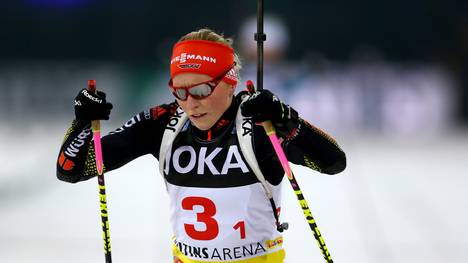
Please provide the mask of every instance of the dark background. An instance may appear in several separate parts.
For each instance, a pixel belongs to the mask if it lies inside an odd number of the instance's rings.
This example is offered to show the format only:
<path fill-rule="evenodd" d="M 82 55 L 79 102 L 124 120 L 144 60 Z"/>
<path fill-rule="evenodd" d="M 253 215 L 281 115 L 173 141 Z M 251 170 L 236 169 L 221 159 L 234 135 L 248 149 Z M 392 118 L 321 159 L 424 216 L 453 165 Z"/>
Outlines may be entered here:
<path fill-rule="evenodd" d="M 155 1 L 147 0 L 141 1 L 55 0 L 22 0 L 1 2 L 0 30 L 1 34 L 0 49 L 0 61 L 8 62 L 22 60 L 99 60 L 112 61 L 136 67 L 165 63 L 172 44 L 178 37 L 197 28 L 209 27 L 235 38 L 242 20 L 256 13 L 256 1 Z M 280 15 L 290 29 L 291 39 L 288 54 L 289 59 L 300 59 L 311 51 L 318 52 L 335 61 L 348 61 L 359 48 L 375 49 L 389 61 L 405 62 L 442 63 L 454 74 L 460 93 L 460 105 L 457 115 L 466 122 L 468 118 L 468 64 L 468 1 L 413 0 L 373 1 L 368 0 L 356 1 L 286 1 L 266 1 L 266 10 Z"/>
<path fill-rule="evenodd" d="M 23 0 L 12 3 L 3 3 L 0 29 L 3 34 L 0 55 L 4 58 L 16 59 L 23 58 L 51 59 L 78 58 L 121 60 L 131 62 L 150 62 L 157 58 L 157 47 L 161 47 L 165 40 L 180 36 L 196 28 L 207 26 L 230 35 L 236 35 L 240 20 L 256 13 L 256 4 L 252 1 L 149 1 L 145 1 L 49 0 Z M 466 49 L 464 41 L 468 14 L 466 1 L 405 1 L 401 0 L 389 1 L 279 1 L 266 1 L 266 10 L 281 15 L 289 26 L 292 38 L 290 52 L 291 58 L 296 58 L 312 49 L 321 51 L 331 58 L 346 60 L 355 48 L 362 45 L 376 47 L 389 57 L 396 60 L 456 60 Z"/>

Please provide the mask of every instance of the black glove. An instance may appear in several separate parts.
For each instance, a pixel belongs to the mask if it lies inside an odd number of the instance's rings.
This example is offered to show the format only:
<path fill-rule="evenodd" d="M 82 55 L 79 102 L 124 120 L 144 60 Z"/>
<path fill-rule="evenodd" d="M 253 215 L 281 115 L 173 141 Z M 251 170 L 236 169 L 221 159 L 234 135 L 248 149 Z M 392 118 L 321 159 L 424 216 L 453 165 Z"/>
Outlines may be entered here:
<path fill-rule="evenodd" d="M 256 92 L 250 96 L 250 98 L 241 105 L 242 114 L 246 116 L 252 116 L 253 121 L 258 122 L 262 122 L 270 119 L 281 137 L 290 137 L 296 133 L 299 123 L 298 113 L 290 106 L 281 102 L 273 93 L 268 90 L 262 90 Z"/>
<path fill-rule="evenodd" d="M 112 108 L 112 104 L 106 101 L 106 94 L 101 91 L 97 91 L 97 94 L 91 92 L 86 89 L 82 89 L 76 97 L 74 102 L 75 104 L 75 116 L 77 121 L 81 121 L 88 122 L 94 120 L 109 120 L 110 112 Z"/>

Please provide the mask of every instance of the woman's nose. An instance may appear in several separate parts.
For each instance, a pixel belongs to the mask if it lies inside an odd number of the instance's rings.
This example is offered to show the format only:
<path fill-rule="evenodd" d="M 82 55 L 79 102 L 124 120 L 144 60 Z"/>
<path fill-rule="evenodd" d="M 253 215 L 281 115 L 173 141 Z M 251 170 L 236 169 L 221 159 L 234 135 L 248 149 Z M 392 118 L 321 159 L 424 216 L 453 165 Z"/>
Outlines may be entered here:
<path fill-rule="evenodd" d="M 186 104 L 189 109 L 193 109 L 198 107 L 200 103 L 199 104 L 199 100 L 195 99 L 191 96 L 189 95 L 187 99 Z"/>

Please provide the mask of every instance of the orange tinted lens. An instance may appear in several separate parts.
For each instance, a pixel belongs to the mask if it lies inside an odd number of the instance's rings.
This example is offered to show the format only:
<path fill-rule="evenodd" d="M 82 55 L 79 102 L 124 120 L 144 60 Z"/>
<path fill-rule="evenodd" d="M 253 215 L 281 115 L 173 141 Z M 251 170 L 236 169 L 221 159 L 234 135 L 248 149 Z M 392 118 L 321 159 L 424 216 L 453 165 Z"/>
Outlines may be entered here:
<path fill-rule="evenodd" d="M 210 95 L 212 91 L 212 88 L 207 84 L 201 84 L 190 88 L 189 91 L 190 95 L 194 96 L 196 98 L 202 98 L 206 97 Z"/>
<path fill-rule="evenodd" d="M 173 89 L 173 93 L 178 99 L 182 100 L 186 100 L 187 98 L 187 90 L 183 89 Z"/>

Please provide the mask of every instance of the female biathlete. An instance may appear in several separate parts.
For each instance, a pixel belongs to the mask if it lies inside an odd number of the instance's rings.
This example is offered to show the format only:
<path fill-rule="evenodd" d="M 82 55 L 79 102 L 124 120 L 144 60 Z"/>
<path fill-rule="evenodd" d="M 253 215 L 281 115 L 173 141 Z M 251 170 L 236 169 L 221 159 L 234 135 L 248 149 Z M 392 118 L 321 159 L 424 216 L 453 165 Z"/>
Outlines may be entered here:
<path fill-rule="evenodd" d="M 337 174 L 346 168 L 346 157 L 334 139 L 301 118 L 293 108 L 283 103 L 268 90 L 253 93 L 244 91 L 234 95 L 241 63 L 232 47 L 232 41 L 208 29 L 202 29 L 185 35 L 174 45 L 170 66 L 169 89 L 175 97 L 175 102 L 157 106 L 136 115 L 122 126 L 102 138 L 102 148 L 105 171 L 112 171 L 143 155 L 150 154 L 158 158 L 170 199 L 174 262 L 193 263 L 205 262 L 270 263 L 282 263 L 286 254 L 282 248 L 282 230 L 278 221 L 281 189 L 284 173 L 273 148 L 262 126 L 258 125 L 260 121 L 271 120 L 280 138 L 289 161 L 326 174 Z M 92 93 L 83 88 L 75 99 L 75 117 L 62 145 L 57 162 L 57 176 L 60 180 L 73 183 L 87 180 L 97 175 L 90 125 L 91 120 L 108 120 L 112 106 L 103 92 Z M 255 158 L 249 157 L 241 149 L 240 136 L 251 135 L 252 146 Z M 272 192 L 273 202 L 268 199 L 265 188 Z M 256 173 L 252 167 L 257 164 L 261 171 Z M 258 173 L 263 173 L 265 180 L 260 182 Z M 253 165 L 248 159 L 255 159 Z"/>

